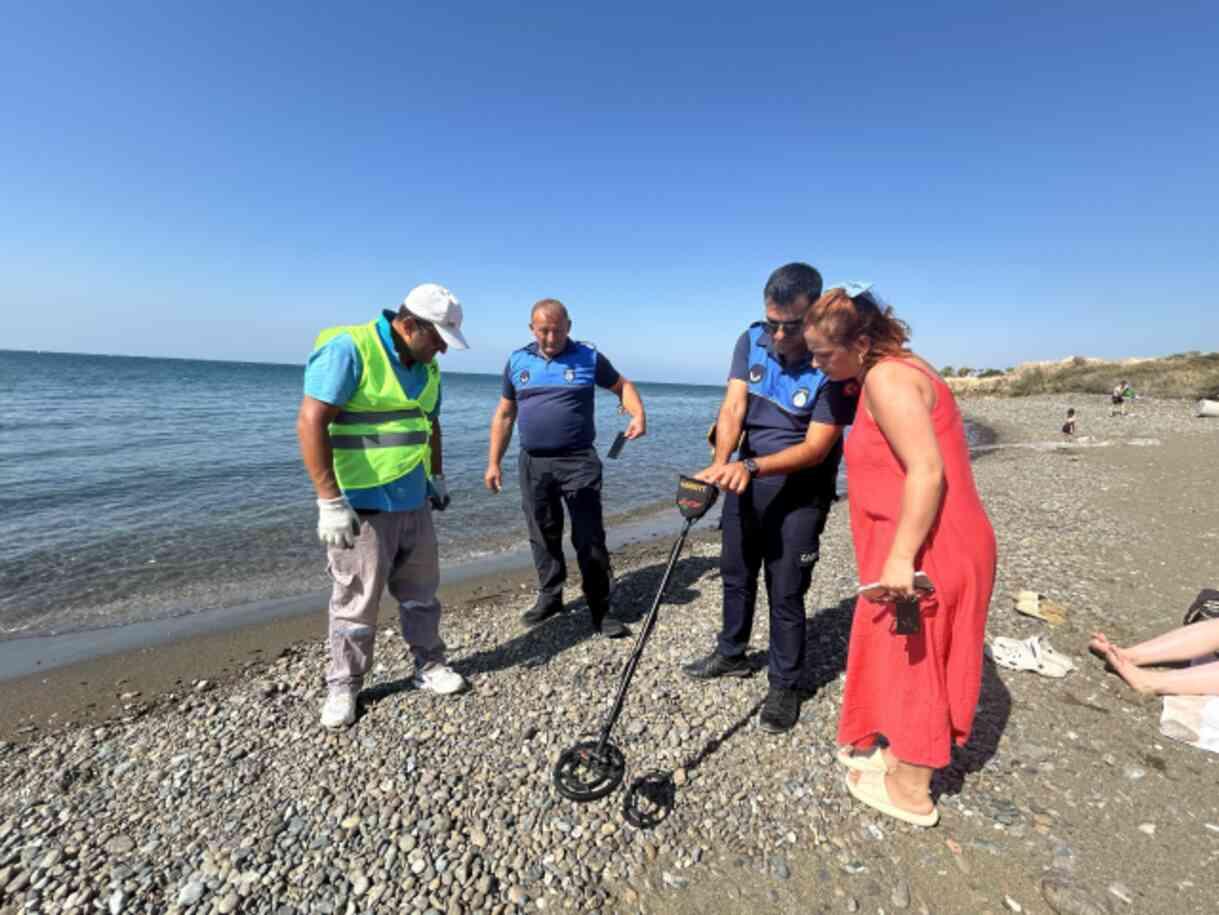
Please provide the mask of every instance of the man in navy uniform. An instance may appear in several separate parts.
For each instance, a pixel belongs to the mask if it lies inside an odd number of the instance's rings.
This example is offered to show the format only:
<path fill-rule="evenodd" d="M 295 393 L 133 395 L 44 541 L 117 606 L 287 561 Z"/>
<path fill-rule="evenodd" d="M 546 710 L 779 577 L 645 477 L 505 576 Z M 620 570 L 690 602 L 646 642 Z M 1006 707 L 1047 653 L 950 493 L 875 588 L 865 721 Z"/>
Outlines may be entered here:
<path fill-rule="evenodd" d="M 562 611 L 566 566 L 562 545 L 564 503 L 571 517 L 571 538 L 581 572 L 582 586 L 595 631 L 612 639 L 630 634 L 624 625 L 610 615 L 611 572 L 601 505 L 602 465 L 595 449 L 594 387 L 603 387 L 618 396 L 631 421 L 624 435 L 630 440 L 646 434 L 644 407 L 635 386 L 616 371 L 607 358 L 590 345 L 570 339 L 571 321 L 563 302 L 546 298 L 533 305 L 529 327 L 536 341 L 512 353 L 505 368 L 501 399 L 491 422 L 488 466 L 483 479 L 487 488 L 496 493 L 502 489 L 501 463 L 519 413 L 521 446 L 519 465 L 521 496 L 540 588 L 536 602 L 521 618 L 533 626 Z"/>
<path fill-rule="evenodd" d="M 775 734 L 792 728 L 799 717 L 798 685 L 805 656 L 805 598 L 819 553 L 819 539 L 835 494 L 843 428 L 854 420 L 855 399 L 813 367 L 802 337 L 802 318 L 822 291 L 821 275 L 808 264 L 792 263 L 773 271 L 764 290 L 765 321 L 753 323 L 737 341 L 724 399 L 716 423 L 713 464 L 697 475 L 727 492 L 722 513 L 721 575 L 723 586 L 723 621 L 717 644 L 710 654 L 682 668 L 694 679 L 750 675 L 752 670 L 745 657 L 753 624 L 759 570 L 764 567 L 770 614 L 769 691 L 758 721 L 762 728 Z"/>

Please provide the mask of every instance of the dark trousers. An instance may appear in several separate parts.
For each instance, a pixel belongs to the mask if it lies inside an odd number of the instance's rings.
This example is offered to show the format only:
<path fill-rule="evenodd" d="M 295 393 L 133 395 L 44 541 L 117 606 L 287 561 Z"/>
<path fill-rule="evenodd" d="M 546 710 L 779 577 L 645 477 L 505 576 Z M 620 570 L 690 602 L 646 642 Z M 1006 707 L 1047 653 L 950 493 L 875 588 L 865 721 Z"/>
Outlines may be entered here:
<path fill-rule="evenodd" d="M 718 652 L 727 657 L 740 657 L 748 647 L 755 612 L 758 570 L 764 569 L 770 612 L 769 680 L 772 687 L 795 688 L 803 670 L 805 651 L 805 612 L 804 601 L 818 556 L 820 538 L 829 508 L 821 502 L 810 504 L 806 487 L 795 480 L 754 480 L 743 495 L 727 494 L 722 513 L 722 545 L 720 566 L 723 588 L 723 625 L 718 641 Z"/>
<path fill-rule="evenodd" d="M 590 448 L 551 456 L 532 455 L 522 449 L 519 462 L 522 503 L 528 526 L 531 549 L 543 600 L 560 600 L 566 577 L 566 565 L 562 544 L 565 504 L 571 517 L 571 538 L 582 577 L 584 594 L 594 615 L 603 615 L 608 609 L 610 590 L 610 564 L 603 521 L 601 500 L 602 464 L 595 450 Z"/>

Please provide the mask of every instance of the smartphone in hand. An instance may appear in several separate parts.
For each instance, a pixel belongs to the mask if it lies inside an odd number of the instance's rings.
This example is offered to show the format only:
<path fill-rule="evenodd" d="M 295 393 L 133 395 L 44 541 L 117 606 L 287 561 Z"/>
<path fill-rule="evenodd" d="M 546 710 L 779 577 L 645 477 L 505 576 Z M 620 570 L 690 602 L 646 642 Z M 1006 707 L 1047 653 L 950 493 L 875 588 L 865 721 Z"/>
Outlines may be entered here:
<path fill-rule="evenodd" d="M 873 583 L 860 585 L 857 591 L 858 594 L 863 596 L 870 600 L 879 601 L 883 598 L 885 591 L 878 581 Z M 926 573 L 920 570 L 915 572 L 913 580 L 914 589 L 918 592 L 931 593 L 936 589 Z"/>
<path fill-rule="evenodd" d="M 617 459 L 619 456 L 626 442 L 625 432 L 619 431 L 616 436 L 607 454 L 608 459 Z"/>

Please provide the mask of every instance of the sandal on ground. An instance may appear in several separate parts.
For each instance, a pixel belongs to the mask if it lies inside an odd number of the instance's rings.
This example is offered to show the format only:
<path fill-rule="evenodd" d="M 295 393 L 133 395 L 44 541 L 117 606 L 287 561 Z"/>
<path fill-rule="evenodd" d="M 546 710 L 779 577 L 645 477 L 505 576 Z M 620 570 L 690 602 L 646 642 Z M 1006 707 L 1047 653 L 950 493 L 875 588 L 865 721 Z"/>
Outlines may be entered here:
<path fill-rule="evenodd" d="M 1030 670 L 1051 678 L 1063 678 L 1069 672 L 1067 668 L 1049 659 L 1041 648 L 1040 643 L 1030 644 L 1032 640 L 1023 641 L 1006 637 L 995 637 L 987 644 L 984 650 L 986 655 L 999 665 L 1014 670 Z"/>
<path fill-rule="evenodd" d="M 1074 661 L 1067 655 L 1057 650 L 1046 640 L 1039 636 L 1034 636 L 1026 641 L 1033 650 L 1035 656 L 1039 654 L 1049 662 L 1061 667 L 1068 673 L 1077 669 Z"/>
<path fill-rule="evenodd" d="M 874 747 L 871 752 L 864 754 L 853 753 L 851 747 L 847 746 L 839 749 L 837 753 L 837 761 L 848 769 L 861 772 L 888 772 L 882 751 L 879 747 Z"/>
<path fill-rule="evenodd" d="M 935 826 L 941 818 L 937 807 L 928 814 L 920 814 L 895 806 L 887 790 L 883 773 L 875 772 L 866 772 L 861 774 L 858 780 L 853 782 L 849 773 L 844 774 L 844 782 L 848 791 L 855 799 L 879 812 L 912 825 L 923 827 Z"/>
<path fill-rule="evenodd" d="M 1065 621 L 1066 615 L 1064 609 L 1044 596 L 1033 591 L 1025 590 L 1016 593 L 1013 597 L 1015 610 L 1021 614 L 1047 622 L 1053 625 L 1062 625 Z"/>

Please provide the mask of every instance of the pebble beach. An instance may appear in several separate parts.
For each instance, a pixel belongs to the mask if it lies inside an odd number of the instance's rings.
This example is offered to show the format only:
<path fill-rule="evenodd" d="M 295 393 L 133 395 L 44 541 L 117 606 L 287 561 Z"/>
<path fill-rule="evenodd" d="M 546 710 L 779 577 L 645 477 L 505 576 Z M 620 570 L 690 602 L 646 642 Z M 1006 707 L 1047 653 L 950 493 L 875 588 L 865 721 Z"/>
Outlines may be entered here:
<path fill-rule="evenodd" d="M 845 503 L 832 512 L 806 608 L 810 619 L 805 701 L 795 730 L 777 737 L 758 730 L 755 714 L 765 693 L 766 599 L 761 596 L 749 679 L 702 683 L 684 678 L 678 665 L 710 649 L 719 621 L 718 537 L 700 528 L 682 556 L 613 737 L 627 758 L 627 781 L 653 768 L 671 772 L 677 793 L 672 813 L 652 830 L 636 830 L 622 819 L 622 791 L 581 806 L 558 795 L 550 771 L 563 748 L 597 733 L 632 643 L 591 638 L 583 604 L 532 630 L 517 619 L 533 596 L 519 576 L 480 584 L 447 604 L 443 630 L 453 664 L 472 684 L 457 698 L 413 690 L 409 657 L 390 612 L 383 614 L 375 668 L 353 729 L 335 735 L 321 729 L 324 614 L 261 635 L 257 654 L 229 644 L 223 664 L 204 653 L 145 682 L 123 665 L 94 665 L 83 689 L 94 701 L 57 709 L 53 686 L 74 674 L 8 688 L 0 720 L 0 913 L 251 913 L 345 915 L 370 912 L 548 912 L 1035 913 L 1214 912 L 1213 873 L 1219 858 L 1219 757 L 1159 735 L 1159 701 L 1138 697 L 1084 650 L 1094 628 L 1123 644 L 1176 625 L 1198 589 L 1219 585 L 1219 488 L 1214 484 L 1219 421 L 1192 418 L 1192 403 L 1139 399 L 1125 417 L 1110 417 L 1101 397 L 963 398 L 961 410 L 996 434 L 974 460 L 975 477 L 999 539 L 999 568 L 987 634 L 1046 637 L 1079 668 L 1061 681 L 987 665 L 974 736 L 935 783 L 942 824 L 928 831 L 905 826 L 853 802 L 843 789 L 834 741 L 856 577 Z M 615 557 L 617 613 L 635 629 L 655 594 L 670 543 L 633 545 Z M 1067 622 L 1055 627 L 1013 612 L 1011 594 L 1025 588 L 1047 595 L 1064 609 Z M 188 645 L 141 656 L 152 667 L 192 654 Z M 1077 435 L 1067 442 L 1058 429 L 1069 405 L 1080 411 Z"/>

